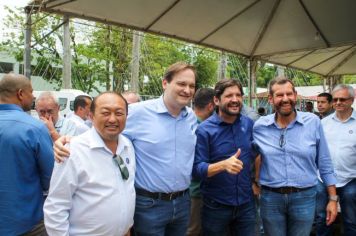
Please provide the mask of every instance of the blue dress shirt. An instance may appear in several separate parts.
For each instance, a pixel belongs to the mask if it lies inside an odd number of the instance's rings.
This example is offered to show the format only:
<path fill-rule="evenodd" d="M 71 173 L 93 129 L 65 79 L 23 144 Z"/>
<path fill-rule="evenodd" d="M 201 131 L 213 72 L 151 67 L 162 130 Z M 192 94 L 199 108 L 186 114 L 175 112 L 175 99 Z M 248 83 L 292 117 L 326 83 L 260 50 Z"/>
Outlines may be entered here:
<path fill-rule="evenodd" d="M 45 125 L 41 122 L 33 118 L 22 110 L 19 106 L 11 104 L 0 104 L 0 235 L 20 235 L 30 230 L 43 219 L 43 192 L 48 190 L 51 175 L 54 163 L 52 140 Z"/>
<path fill-rule="evenodd" d="M 174 192 L 184 190 L 189 187 L 194 156 L 194 152 L 196 141 L 195 131 L 197 126 L 197 118 L 191 109 L 187 107 L 183 109 L 177 117 L 173 117 L 168 111 L 163 101 L 163 95 L 159 98 L 129 105 L 128 117 L 125 129 L 123 133 L 131 140 L 135 149 L 136 161 L 136 172 L 135 187 L 154 192 Z"/>
<path fill-rule="evenodd" d="M 275 120 L 275 114 L 262 117 L 255 123 L 253 131 L 254 141 L 261 155 L 260 184 L 271 187 L 280 187 L 291 186 L 301 188 L 316 186 L 318 179 L 317 170 L 319 169 L 320 175 L 323 181 L 327 186 L 334 185 L 336 181 L 332 165 L 328 148 L 320 121 L 318 117 L 311 113 L 297 111 L 296 119 L 289 124 L 285 129 L 280 128 Z"/>
<path fill-rule="evenodd" d="M 326 117 L 321 121 L 329 147 L 330 152 L 332 161 L 334 165 L 337 179 L 336 187 L 343 187 L 349 182 L 356 178 L 356 113 L 354 110 L 348 120 L 342 122 L 337 118 L 336 113 L 334 113 Z"/>
<path fill-rule="evenodd" d="M 204 198 L 208 198 L 216 201 L 222 204 L 233 206 L 237 206 L 253 200 L 251 177 L 250 170 L 255 154 L 252 149 L 252 135 L 253 121 L 249 118 L 242 115 L 237 117 L 233 124 L 229 124 L 222 121 L 215 112 L 212 116 L 200 124 L 196 132 L 197 138 L 197 143 L 195 151 L 195 158 L 193 171 L 193 175 L 202 179 L 201 187 L 201 191 Z M 207 177 L 208 165 L 227 159 L 236 153 L 239 148 L 242 150 L 239 158 L 243 163 L 243 170 L 238 174 L 234 175 L 224 171 L 211 177 Z"/>

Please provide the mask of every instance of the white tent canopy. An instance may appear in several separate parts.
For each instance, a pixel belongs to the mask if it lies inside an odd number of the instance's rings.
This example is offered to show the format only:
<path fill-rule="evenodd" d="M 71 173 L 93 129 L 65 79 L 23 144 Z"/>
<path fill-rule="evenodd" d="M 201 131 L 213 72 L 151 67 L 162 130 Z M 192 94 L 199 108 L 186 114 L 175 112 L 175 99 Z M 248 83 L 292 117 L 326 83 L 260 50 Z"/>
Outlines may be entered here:
<path fill-rule="evenodd" d="M 348 74 L 356 74 L 356 1 L 352 0 L 99 0 L 36 0 L 35 3 L 41 11 L 55 13 L 127 27 L 138 30 L 167 36 L 218 49 L 243 55 L 249 58 L 265 61 L 309 71 L 325 76 Z"/>

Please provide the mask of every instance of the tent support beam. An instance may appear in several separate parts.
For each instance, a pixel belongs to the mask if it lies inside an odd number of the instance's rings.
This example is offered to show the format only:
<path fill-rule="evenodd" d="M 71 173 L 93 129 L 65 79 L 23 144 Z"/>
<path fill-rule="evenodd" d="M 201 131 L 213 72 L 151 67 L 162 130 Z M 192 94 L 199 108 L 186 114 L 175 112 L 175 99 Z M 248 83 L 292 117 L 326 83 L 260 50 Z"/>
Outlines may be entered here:
<path fill-rule="evenodd" d="M 286 63 L 286 67 L 287 67 L 302 59 L 311 54 L 316 51 L 314 50 L 312 50 L 310 51 L 294 60 L 291 62 L 287 64 Z"/>
<path fill-rule="evenodd" d="M 248 96 L 248 104 L 251 108 L 253 104 L 253 98 L 254 98 L 257 96 L 255 95 L 256 91 L 256 78 L 257 64 L 257 60 L 253 59 L 249 59 L 248 62 L 248 73 L 249 71 L 248 87 L 249 91 Z"/>
<path fill-rule="evenodd" d="M 334 55 L 329 57 L 318 63 L 306 69 L 306 71 L 308 71 L 326 62 L 339 55 L 352 48 L 354 46 L 350 46 L 352 47 L 349 47 L 341 51 Z"/>
<path fill-rule="evenodd" d="M 317 32 L 323 40 L 326 46 L 326 47 L 330 47 L 330 43 L 329 42 L 326 38 L 322 31 L 320 30 L 319 26 L 318 26 L 308 10 L 302 0 L 299 0 L 299 2 L 301 5 L 304 11 L 307 15 L 309 19 L 317 31 Z"/>
<path fill-rule="evenodd" d="M 176 5 L 181 1 L 179 0 L 177 0 L 172 4 L 165 10 L 155 19 L 145 28 L 146 32 L 148 30 L 159 20 L 168 12 Z"/>
<path fill-rule="evenodd" d="M 356 48 L 340 62 L 331 70 L 329 71 L 327 75 L 331 75 L 333 73 L 339 68 L 343 65 L 352 57 L 356 54 Z"/>
<path fill-rule="evenodd" d="M 237 13 L 227 20 L 213 30 L 197 42 L 200 43 L 201 43 L 213 34 L 215 33 L 223 27 L 229 23 L 233 20 L 235 19 L 245 12 L 256 4 L 262 0 L 257 0 L 247 6 L 239 12 Z"/>
<path fill-rule="evenodd" d="M 32 27 L 31 29 L 32 21 L 31 23 L 32 19 L 31 9 L 29 6 L 25 8 L 26 17 L 25 34 L 25 42 L 24 61 L 24 75 L 29 79 L 31 79 L 31 41 Z"/>
<path fill-rule="evenodd" d="M 259 33 L 257 37 L 257 39 L 253 46 L 253 48 L 250 54 L 250 55 L 254 55 L 254 54 L 261 42 L 274 16 L 277 9 L 280 4 L 281 0 L 277 0 L 274 4 L 274 5 L 269 15 L 267 20 L 264 25 L 262 29 Z"/>
<path fill-rule="evenodd" d="M 70 32 L 69 21 L 69 17 L 65 15 L 63 18 L 63 22 L 65 22 L 63 29 L 64 29 L 63 42 L 63 88 L 66 89 L 70 89 L 72 88 L 71 81 L 71 59 L 70 40 Z"/>

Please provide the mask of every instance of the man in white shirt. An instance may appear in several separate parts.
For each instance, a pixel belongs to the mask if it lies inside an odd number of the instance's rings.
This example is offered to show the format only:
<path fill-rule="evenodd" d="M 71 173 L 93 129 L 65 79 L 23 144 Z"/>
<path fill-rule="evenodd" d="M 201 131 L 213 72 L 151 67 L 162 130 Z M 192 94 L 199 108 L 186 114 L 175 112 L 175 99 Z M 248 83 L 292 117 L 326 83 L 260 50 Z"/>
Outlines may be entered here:
<path fill-rule="evenodd" d="M 38 98 L 36 98 L 35 105 L 36 111 L 39 117 L 47 127 L 53 141 L 56 141 L 60 136 L 65 135 L 74 136 L 76 132 L 76 126 L 74 122 L 70 120 L 64 118 L 59 115 L 60 110 L 60 106 L 57 98 L 51 91 L 47 91 L 40 94 Z M 62 127 L 67 127 L 63 130 Z"/>
<path fill-rule="evenodd" d="M 336 175 L 337 181 L 337 192 L 340 197 L 340 201 L 342 221 L 344 225 L 344 235 L 348 236 L 356 235 L 356 113 L 352 107 L 355 95 L 354 89 L 350 86 L 341 84 L 336 86 L 333 90 L 332 95 L 333 106 L 335 110 L 334 113 L 322 119 L 322 123 Z"/>
<path fill-rule="evenodd" d="M 70 158 L 61 164 L 56 164 L 51 180 L 49 194 L 45 203 L 44 209 L 46 230 L 51 235 L 123 235 L 128 234 L 130 228 L 133 224 L 133 218 L 135 206 L 135 191 L 134 187 L 135 165 L 135 156 L 133 147 L 130 141 L 120 133 L 125 128 L 127 113 L 127 104 L 121 95 L 114 92 L 106 92 L 95 98 L 91 107 L 93 126 L 91 130 L 72 139 L 70 144 L 71 148 Z"/>
<path fill-rule="evenodd" d="M 75 98 L 74 103 L 74 112 L 68 119 L 75 123 L 75 131 L 73 135 L 72 133 L 72 136 L 76 136 L 81 134 L 85 132 L 91 128 L 84 122 L 89 119 L 90 108 L 92 100 L 91 97 L 84 95 L 80 95 Z M 69 127 L 65 125 L 63 127 L 63 132 L 67 132 L 66 131 Z"/>

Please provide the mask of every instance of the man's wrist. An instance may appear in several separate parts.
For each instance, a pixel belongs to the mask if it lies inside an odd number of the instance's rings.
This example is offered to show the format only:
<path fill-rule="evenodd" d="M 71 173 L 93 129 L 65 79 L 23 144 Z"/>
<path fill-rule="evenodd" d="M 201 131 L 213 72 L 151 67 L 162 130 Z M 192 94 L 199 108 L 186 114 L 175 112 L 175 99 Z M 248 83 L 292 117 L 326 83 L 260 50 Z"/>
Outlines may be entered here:
<path fill-rule="evenodd" d="M 338 202 L 339 200 L 339 196 L 337 195 L 329 195 L 329 201 L 331 201 Z"/>

